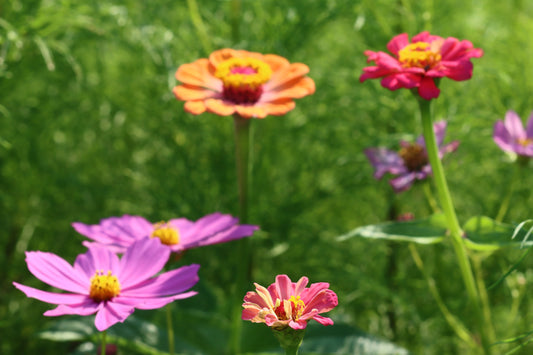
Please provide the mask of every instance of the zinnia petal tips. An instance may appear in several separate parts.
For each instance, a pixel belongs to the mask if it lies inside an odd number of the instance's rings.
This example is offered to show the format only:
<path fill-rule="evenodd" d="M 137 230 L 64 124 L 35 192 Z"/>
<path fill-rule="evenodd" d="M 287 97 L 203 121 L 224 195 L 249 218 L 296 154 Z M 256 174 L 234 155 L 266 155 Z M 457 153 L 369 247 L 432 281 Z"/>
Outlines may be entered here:
<path fill-rule="evenodd" d="M 271 54 L 264 54 L 242 50 L 226 49 L 214 51 L 207 59 L 203 58 L 191 63 L 181 65 L 176 72 L 176 79 L 182 83 L 174 88 L 173 92 L 178 100 L 185 101 L 184 111 L 197 115 L 207 111 L 223 116 L 236 114 L 245 118 L 264 118 L 268 115 L 284 115 L 295 107 L 294 99 L 303 97 L 314 93 L 315 89 L 314 81 L 305 75 L 310 71 L 306 64 L 298 63 L 291 63 L 283 57 Z"/>
<path fill-rule="evenodd" d="M 429 34 L 429 32 L 422 32 L 412 38 L 409 43 L 408 35 L 404 33 L 396 36 L 388 43 L 387 48 L 391 54 L 366 50 L 364 53 L 367 57 L 367 62 L 375 62 L 375 66 L 365 67 L 359 81 L 363 82 L 368 79 L 382 78 L 381 85 L 391 90 L 396 90 L 402 88 L 412 89 L 416 88 L 419 95 L 427 101 L 438 97 L 440 93 L 435 80 L 444 77 L 457 81 L 469 80 L 472 75 L 473 65 L 469 59 L 483 57 L 483 50 L 473 47 L 472 43 L 466 40 L 461 41 L 452 37 L 444 38 Z"/>
<path fill-rule="evenodd" d="M 313 319 L 323 325 L 332 325 L 333 321 L 329 318 L 321 316 L 318 314 L 328 312 L 338 305 L 337 295 L 329 289 L 329 283 L 313 283 L 310 287 L 306 287 L 308 281 L 308 277 L 303 277 L 296 283 L 292 282 L 287 275 L 278 275 L 275 282 L 267 288 L 257 284 L 255 292 L 248 292 L 244 298 L 242 317 L 243 320 L 249 320 L 255 323 L 264 323 L 275 329 L 282 329 L 288 327 L 295 329 L 302 329 L 306 328 L 308 320 Z"/>
<path fill-rule="evenodd" d="M 165 263 L 158 262 L 159 258 L 166 260 L 170 251 L 157 240 L 145 238 L 135 242 L 127 248 L 121 260 L 109 250 L 100 246 L 90 246 L 87 252 L 78 256 L 73 266 L 54 254 L 36 251 L 26 253 L 26 262 L 31 273 L 44 282 L 71 293 L 56 293 L 43 291 L 14 282 L 13 285 L 30 297 L 45 302 L 58 305 L 55 309 L 44 312 L 45 316 L 56 316 L 74 314 L 83 316 L 96 314 L 95 325 L 100 332 L 119 322 L 123 322 L 136 309 L 152 309 L 159 308 L 175 300 L 193 296 L 197 293 L 193 291 L 185 292 L 197 283 L 199 265 L 195 264 L 154 276 L 161 271 Z M 48 274 L 39 272 L 38 270 L 47 270 Z M 156 255 L 157 259 L 148 256 Z"/>

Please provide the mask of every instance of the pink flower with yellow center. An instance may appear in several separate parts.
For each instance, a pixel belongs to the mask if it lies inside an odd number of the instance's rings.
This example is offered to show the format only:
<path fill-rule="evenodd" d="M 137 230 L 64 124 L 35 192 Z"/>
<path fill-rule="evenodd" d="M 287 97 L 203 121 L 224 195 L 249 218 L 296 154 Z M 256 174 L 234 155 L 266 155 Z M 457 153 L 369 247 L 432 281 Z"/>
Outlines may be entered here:
<path fill-rule="evenodd" d="M 249 291 L 244 298 L 242 317 L 243 320 L 249 320 L 255 323 L 265 323 L 270 327 L 277 329 L 289 327 L 296 329 L 302 329 L 306 328 L 308 320 L 313 319 L 323 325 L 332 325 L 333 321 L 329 318 L 318 315 L 321 313 L 328 312 L 338 305 L 337 295 L 332 291 L 328 289 L 329 284 L 323 282 L 311 284 L 310 288 L 305 288 L 309 281 L 307 277 L 302 277 L 298 282 L 293 283 L 287 275 L 277 275 L 275 283 L 266 288 L 254 282 L 256 292 Z"/>
<path fill-rule="evenodd" d="M 472 42 L 465 40 L 460 41 L 452 37 L 444 38 L 429 34 L 429 32 L 422 32 L 412 38 L 410 43 L 406 33 L 395 36 L 388 44 L 387 48 L 392 55 L 382 52 L 375 52 L 368 50 L 363 53 L 367 56 L 367 62 L 375 62 L 376 66 L 365 67 L 359 81 L 363 82 L 368 79 L 383 78 L 380 85 L 391 90 L 396 90 L 402 88 L 412 89 L 417 88 L 420 96 L 428 101 L 439 96 L 440 92 L 434 80 L 446 77 L 460 82 L 472 78 L 473 66 L 469 58 L 478 58 L 483 55 L 483 51 L 473 47 Z"/>
<path fill-rule="evenodd" d="M 136 241 L 147 237 L 160 239 L 163 244 L 173 252 L 178 253 L 188 249 L 231 241 L 252 235 L 259 227 L 254 225 L 238 224 L 239 220 L 229 215 L 216 212 L 205 216 L 194 222 L 184 218 L 171 219 L 167 222 L 152 223 L 142 217 L 126 215 L 119 217 L 112 217 L 102 220 L 96 225 L 89 225 L 78 222 L 71 223 L 77 232 L 95 241 L 82 243 L 87 246 L 95 243 L 104 245 L 117 253 L 122 253 L 132 244 Z"/>
<path fill-rule="evenodd" d="M 176 79 L 182 83 L 174 88 L 173 92 L 178 100 L 185 101 L 185 111 L 196 115 L 207 111 L 223 116 L 236 114 L 245 118 L 264 118 L 268 115 L 283 115 L 295 108 L 294 99 L 303 97 L 314 93 L 315 89 L 314 81 L 305 75 L 309 72 L 308 66 L 301 63 L 291 63 L 286 59 L 280 56 L 272 54 L 263 54 L 242 50 L 222 49 L 213 52 L 208 59 L 203 58 L 191 63 L 181 65 L 176 72 Z"/>
<path fill-rule="evenodd" d="M 55 293 L 40 290 L 14 282 L 14 286 L 30 297 L 45 302 L 58 305 L 55 309 L 44 312 L 44 316 L 79 315 L 84 316 L 96 314 L 95 325 L 99 331 L 103 331 L 118 322 L 122 322 L 137 309 L 156 309 L 176 300 L 193 296 L 197 293 L 193 291 L 185 292 L 197 283 L 199 265 L 193 264 L 155 276 L 166 264 L 170 251 L 157 240 L 147 238 L 135 242 L 127 249 L 121 259 L 107 248 L 91 245 L 86 253 L 79 255 L 76 259 L 73 266 L 57 255 L 40 251 L 26 252 L 26 262 L 31 273 L 40 280 L 56 288 L 66 291 L 70 293 Z"/>
<path fill-rule="evenodd" d="M 527 123 L 527 127 L 525 128 L 520 118 L 516 112 L 509 110 L 506 114 L 504 121 L 496 121 L 494 128 L 494 133 L 493 138 L 496 144 L 504 151 L 515 153 L 520 156 L 529 157 L 533 157 L 533 111 L 530 115 Z"/>

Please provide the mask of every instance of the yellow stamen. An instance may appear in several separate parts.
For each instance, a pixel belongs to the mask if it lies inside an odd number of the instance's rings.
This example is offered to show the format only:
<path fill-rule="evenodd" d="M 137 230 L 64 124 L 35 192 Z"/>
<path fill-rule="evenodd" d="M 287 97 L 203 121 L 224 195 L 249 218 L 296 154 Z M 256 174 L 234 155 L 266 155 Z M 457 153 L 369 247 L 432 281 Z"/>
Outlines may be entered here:
<path fill-rule="evenodd" d="M 416 42 L 408 45 L 401 49 L 398 53 L 400 63 L 405 67 L 416 67 L 423 68 L 427 70 L 432 67 L 441 60 L 441 54 L 431 48 L 430 44 L 425 42 Z"/>
<path fill-rule="evenodd" d="M 179 231 L 166 222 L 160 222 L 155 224 L 154 225 L 154 229 L 151 235 L 152 238 L 156 237 L 160 239 L 163 244 L 168 245 L 173 245 L 179 243 Z"/>
<path fill-rule="evenodd" d="M 116 296 L 120 293 L 120 284 L 116 276 L 112 275 L 112 271 L 108 271 L 105 275 L 101 269 L 100 271 L 96 271 L 95 275 L 91 279 L 90 292 L 89 296 L 94 300 L 98 302 L 108 300 Z"/>
<path fill-rule="evenodd" d="M 280 320 L 286 320 L 290 319 L 297 320 L 302 315 L 305 308 L 305 304 L 300 298 L 300 296 L 292 296 L 287 300 L 283 300 L 283 302 L 278 298 L 274 306 L 274 311 Z"/>
<path fill-rule="evenodd" d="M 531 138 L 522 138 L 517 140 L 517 143 L 525 147 L 533 144 L 533 139 Z"/>
<path fill-rule="evenodd" d="M 272 70 L 268 64 L 260 60 L 252 58 L 231 58 L 219 64 L 214 75 L 223 81 L 225 87 L 243 87 L 256 88 L 269 80 L 272 74 Z"/>

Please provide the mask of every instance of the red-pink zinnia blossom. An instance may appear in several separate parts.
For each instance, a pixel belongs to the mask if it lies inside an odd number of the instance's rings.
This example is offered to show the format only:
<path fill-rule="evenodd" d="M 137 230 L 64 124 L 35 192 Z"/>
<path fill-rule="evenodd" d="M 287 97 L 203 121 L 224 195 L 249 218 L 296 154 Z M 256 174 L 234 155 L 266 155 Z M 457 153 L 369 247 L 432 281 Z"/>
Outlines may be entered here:
<path fill-rule="evenodd" d="M 333 321 L 329 318 L 318 315 L 321 313 L 328 312 L 338 305 L 337 295 L 332 291 L 328 289 L 329 283 L 322 282 L 318 283 L 313 283 L 309 288 L 305 288 L 309 281 L 307 277 L 303 277 L 296 283 L 292 282 L 287 275 L 278 275 L 275 282 L 266 288 L 254 282 L 256 292 L 249 291 L 244 298 L 242 317 L 243 320 L 249 320 L 255 323 L 265 323 L 269 326 L 277 329 L 284 328 L 288 326 L 294 329 L 302 329 L 306 328 L 308 320 L 313 319 L 323 325 L 332 325 Z"/>
<path fill-rule="evenodd" d="M 363 53 L 367 56 L 367 62 L 375 62 L 376 66 L 365 67 L 359 81 L 363 82 L 368 79 L 383 78 L 380 85 L 391 90 L 403 88 L 411 89 L 418 88 L 418 94 L 427 101 L 439 96 L 440 92 L 434 80 L 445 77 L 458 81 L 471 79 L 473 68 L 470 58 L 477 58 L 483 56 L 483 50 L 473 47 L 472 42 L 465 40 L 460 41 L 452 37 L 444 38 L 432 35 L 428 32 L 421 32 L 409 41 L 408 35 L 404 33 L 396 36 L 388 43 L 387 48 L 392 55 L 380 51 L 376 52 L 368 50 Z"/>
<path fill-rule="evenodd" d="M 73 266 L 57 255 L 41 251 L 26 252 L 26 262 L 31 273 L 40 280 L 56 288 L 67 291 L 69 293 L 56 293 L 44 291 L 13 282 L 14 286 L 30 297 L 45 302 L 58 305 L 55 309 L 46 311 L 44 316 L 79 315 L 84 316 L 96 314 L 95 325 L 100 332 L 118 322 L 122 322 L 137 309 L 156 309 L 176 300 L 193 296 L 197 293 L 193 291 L 185 292 L 197 283 L 199 265 L 195 264 L 170 271 L 154 276 L 163 269 L 171 252 L 159 240 L 146 238 L 134 243 L 127 249 L 121 259 L 107 248 L 96 245 L 90 246 L 87 252 L 78 256 Z"/>

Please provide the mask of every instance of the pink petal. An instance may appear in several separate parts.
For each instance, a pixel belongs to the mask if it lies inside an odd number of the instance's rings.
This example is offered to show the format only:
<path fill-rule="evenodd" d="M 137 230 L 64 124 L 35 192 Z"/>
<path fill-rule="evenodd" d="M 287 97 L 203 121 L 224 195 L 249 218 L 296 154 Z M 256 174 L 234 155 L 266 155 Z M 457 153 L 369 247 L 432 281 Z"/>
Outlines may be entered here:
<path fill-rule="evenodd" d="M 135 242 L 128 248 L 122 257 L 117 275 L 123 289 L 126 290 L 132 286 L 140 284 L 160 271 L 165 265 L 171 252 L 169 248 L 161 243 L 159 238 L 150 238 L 146 237 Z"/>
<path fill-rule="evenodd" d="M 103 303 L 99 303 L 95 302 L 91 299 L 87 298 L 84 302 L 78 304 L 68 305 L 62 304 L 58 305 L 55 309 L 46 311 L 43 315 L 47 316 L 77 315 L 84 316 L 92 315 L 97 312 L 103 305 Z"/>
<path fill-rule="evenodd" d="M 72 305 L 84 302 L 85 300 L 89 299 L 88 294 L 88 290 L 86 290 L 87 295 L 79 294 L 53 293 L 44 291 L 27 286 L 14 282 L 13 284 L 16 288 L 25 293 L 27 297 L 33 298 L 47 303 L 56 304 L 63 304 Z"/>
<path fill-rule="evenodd" d="M 392 38 L 387 45 L 387 50 L 388 48 L 389 52 L 397 56 L 399 51 L 409 44 L 409 39 L 407 33 L 402 33 Z"/>
<path fill-rule="evenodd" d="M 419 95 L 423 98 L 427 100 L 430 100 L 434 98 L 438 98 L 440 91 L 437 86 L 436 86 L 433 78 L 429 77 L 423 77 L 420 83 L 418 90 Z"/>
<path fill-rule="evenodd" d="M 111 301 L 107 301 L 101 309 L 97 312 L 95 320 L 95 326 L 99 331 L 103 331 L 115 324 L 119 322 L 123 322 L 126 318 L 134 312 L 134 307 L 127 305 L 119 304 Z"/>
<path fill-rule="evenodd" d="M 76 293 L 86 293 L 89 286 L 89 280 L 84 274 L 80 273 L 67 262 L 55 254 L 37 251 L 38 252 L 26 252 L 26 260 L 29 271 L 40 280 L 50 285 L 60 289 Z"/>
<path fill-rule="evenodd" d="M 334 323 L 332 319 L 327 317 L 325 317 L 318 315 L 316 315 L 312 318 L 322 325 L 326 326 L 333 325 Z"/>
<path fill-rule="evenodd" d="M 509 110 L 511 111 L 507 111 L 504 122 L 504 125 L 510 136 L 514 141 L 521 139 L 526 139 L 526 132 L 524 129 L 523 124 L 520 118 L 516 112 Z"/>
<path fill-rule="evenodd" d="M 160 308 L 176 300 L 188 298 L 193 296 L 198 293 L 194 291 L 190 291 L 167 297 L 138 297 L 140 298 L 132 297 L 118 297 L 113 300 L 116 303 L 133 306 L 138 309 L 148 310 Z"/>
<path fill-rule="evenodd" d="M 304 290 L 309 281 L 310 280 L 306 277 L 304 276 L 299 279 L 299 280 L 294 286 L 294 295 L 300 295 Z"/>
<path fill-rule="evenodd" d="M 89 279 L 98 271 L 106 273 L 110 270 L 116 277 L 119 269 L 119 260 L 116 254 L 101 244 L 94 244 L 89 247 L 86 253 L 78 255 L 74 264 L 74 269 Z M 87 280 L 86 285 L 86 289 L 91 284 Z"/>
<path fill-rule="evenodd" d="M 137 284 L 128 288 L 124 287 L 121 291 L 121 295 L 133 297 L 148 297 L 150 298 L 170 295 L 183 292 L 189 289 L 197 283 L 199 279 L 197 274 L 200 266 L 201 265 L 195 264 L 187 266 L 184 266 L 177 269 L 166 272 L 139 284 Z"/>
<path fill-rule="evenodd" d="M 411 186 L 415 179 L 415 174 L 413 173 L 406 173 L 408 174 L 401 175 L 389 181 L 390 184 L 397 193 L 401 192 L 406 190 Z"/>
<path fill-rule="evenodd" d="M 528 139 L 533 139 L 533 111 L 532 111 L 529 117 L 527 122 L 527 126 L 526 135 Z"/>
<path fill-rule="evenodd" d="M 375 170 L 374 177 L 377 179 L 381 179 L 385 173 L 398 174 L 406 172 L 406 168 L 404 164 L 403 159 L 397 154 L 399 153 L 383 148 L 367 148 L 364 152 L 370 162 L 373 166 Z"/>
<path fill-rule="evenodd" d="M 276 291 L 280 299 L 285 300 L 289 299 L 293 294 L 292 293 L 292 283 L 290 279 L 287 275 L 277 275 L 276 278 L 275 285 Z"/>

